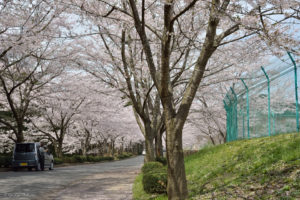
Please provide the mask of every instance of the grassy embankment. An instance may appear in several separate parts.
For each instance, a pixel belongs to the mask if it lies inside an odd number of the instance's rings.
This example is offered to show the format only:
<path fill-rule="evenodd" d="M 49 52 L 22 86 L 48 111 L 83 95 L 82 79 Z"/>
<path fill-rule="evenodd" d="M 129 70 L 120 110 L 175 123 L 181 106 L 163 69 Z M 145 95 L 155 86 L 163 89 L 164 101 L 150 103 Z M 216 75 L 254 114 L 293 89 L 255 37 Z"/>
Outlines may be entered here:
<path fill-rule="evenodd" d="M 299 134 L 285 134 L 269 137 L 259 138 L 247 140 L 236 141 L 213 147 L 208 147 L 203 149 L 197 153 L 186 157 L 185 160 L 186 172 L 188 181 L 189 199 L 284 199 L 300 199 L 300 138 Z M 145 199 L 167 199 L 166 195 L 156 195 L 146 194 L 143 190 L 141 174 L 136 178 L 133 190 L 134 198 L 140 200 Z"/>

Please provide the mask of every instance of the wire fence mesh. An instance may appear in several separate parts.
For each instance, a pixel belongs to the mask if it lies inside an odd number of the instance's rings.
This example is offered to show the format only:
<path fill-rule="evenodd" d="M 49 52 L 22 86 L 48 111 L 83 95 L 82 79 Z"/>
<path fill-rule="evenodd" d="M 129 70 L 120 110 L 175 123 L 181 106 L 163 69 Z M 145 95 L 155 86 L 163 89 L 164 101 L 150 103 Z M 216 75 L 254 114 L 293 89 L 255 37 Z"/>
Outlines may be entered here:
<path fill-rule="evenodd" d="M 268 136 L 284 133 L 299 132 L 299 119 L 298 96 L 298 85 L 300 85 L 299 77 L 300 73 L 298 69 L 299 57 L 289 53 L 287 55 L 281 58 L 276 58 L 271 60 L 270 65 L 263 67 L 259 70 L 250 74 L 243 75 L 239 82 L 235 83 L 228 91 L 223 101 L 227 116 L 227 141 L 232 141 L 240 139 Z"/>

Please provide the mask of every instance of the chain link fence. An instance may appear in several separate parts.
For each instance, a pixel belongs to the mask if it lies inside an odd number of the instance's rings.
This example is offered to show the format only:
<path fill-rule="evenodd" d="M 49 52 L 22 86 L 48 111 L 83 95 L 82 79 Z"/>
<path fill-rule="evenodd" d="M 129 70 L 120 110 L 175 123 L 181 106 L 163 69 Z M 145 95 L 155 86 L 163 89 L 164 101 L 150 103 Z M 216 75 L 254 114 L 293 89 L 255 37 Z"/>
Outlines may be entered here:
<path fill-rule="evenodd" d="M 297 64 L 300 58 L 290 53 L 283 57 L 271 60 L 270 65 L 263 67 L 259 70 L 251 74 L 244 74 L 241 79 L 230 88 L 223 101 L 227 116 L 227 142 L 241 139 L 268 136 L 284 133 L 299 132 L 299 117 L 298 94 L 298 88 L 300 76 Z"/>

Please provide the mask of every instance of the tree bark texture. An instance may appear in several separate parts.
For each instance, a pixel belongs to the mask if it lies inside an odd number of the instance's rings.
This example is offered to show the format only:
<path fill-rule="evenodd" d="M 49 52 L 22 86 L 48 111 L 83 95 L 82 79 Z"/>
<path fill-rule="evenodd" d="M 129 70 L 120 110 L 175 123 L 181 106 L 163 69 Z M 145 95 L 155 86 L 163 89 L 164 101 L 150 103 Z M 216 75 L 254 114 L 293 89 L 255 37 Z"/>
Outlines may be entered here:
<path fill-rule="evenodd" d="M 175 121 L 168 123 L 166 132 L 167 140 L 167 153 L 168 175 L 168 185 L 167 187 L 168 199 L 177 200 L 182 200 L 187 198 L 188 194 L 186 175 L 185 171 L 184 158 L 182 143 L 182 129 L 178 129 L 173 122 Z"/>
<path fill-rule="evenodd" d="M 153 130 L 151 128 L 149 124 L 145 123 L 145 145 L 146 151 L 145 162 L 148 162 L 155 161 L 155 154 L 154 141 L 155 135 L 153 134 Z"/>
<path fill-rule="evenodd" d="M 161 131 L 157 133 L 155 139 L 155 150 L 156 158 L 163 157 L 163 146 L 162 139 L 163 131 L 162 133 Z"/>

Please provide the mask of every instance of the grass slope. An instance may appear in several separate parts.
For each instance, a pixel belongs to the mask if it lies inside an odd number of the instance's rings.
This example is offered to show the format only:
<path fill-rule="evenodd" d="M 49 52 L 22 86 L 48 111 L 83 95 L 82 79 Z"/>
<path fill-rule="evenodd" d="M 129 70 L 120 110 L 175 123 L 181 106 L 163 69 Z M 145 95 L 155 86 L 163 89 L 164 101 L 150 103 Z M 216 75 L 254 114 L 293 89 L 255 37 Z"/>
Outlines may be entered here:
<path fill-rule="evenodd" d="M 271 137 L 258 138 L 249 140 L 236 141 L 213 147 L 206 148 L 193 155 L 186 157 L 185 161 L 186 171 L 188 181 L 189 199 L 284 199 L 300 199 L 300 136 L 297 134 L 285 134 Z M 150 195 L 143 192 L 141 183 L 142 179 L 141 174 L 136 179 L 133 190 L 134 199 L 167 199 L 167 196 L 155 195 Z"/>

